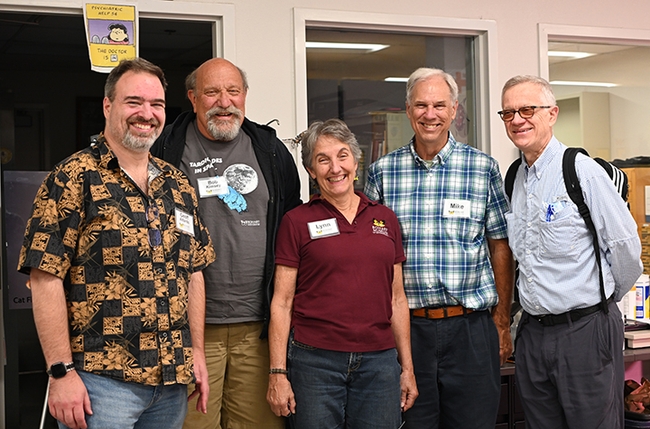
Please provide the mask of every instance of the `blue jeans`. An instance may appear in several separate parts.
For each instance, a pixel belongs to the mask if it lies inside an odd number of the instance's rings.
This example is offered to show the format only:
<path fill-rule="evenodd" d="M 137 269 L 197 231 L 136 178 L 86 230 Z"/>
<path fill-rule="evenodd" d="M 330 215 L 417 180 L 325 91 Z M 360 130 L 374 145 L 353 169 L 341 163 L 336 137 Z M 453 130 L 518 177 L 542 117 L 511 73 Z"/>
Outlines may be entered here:
<path fill-rule="evenodd" d="M 85 385 L 91 401 L 92 415 L 86 415 L 86 421 L 89 429 L 181 429 L 187 410 L 187 386 L 178 384 L 165 386 L 164 385 L 152 386 L 124 382 L 79 370 L 79 374 Z M 68 428 L 59 422 L 59 429 Z"/>
<path fill-rule="evenodd" d="M 334 429 L 339 428 L 362 429 L 397 429 L 401 421 L 400 398 L 400 367 L 395 349 L 375 352 L 354 353 L 331 351 L 316 348 L 291 340 L 288 349 L 288 364 L 289 376 L 296 399 L 296 413 L 289 418 L 292 429 Z"/>

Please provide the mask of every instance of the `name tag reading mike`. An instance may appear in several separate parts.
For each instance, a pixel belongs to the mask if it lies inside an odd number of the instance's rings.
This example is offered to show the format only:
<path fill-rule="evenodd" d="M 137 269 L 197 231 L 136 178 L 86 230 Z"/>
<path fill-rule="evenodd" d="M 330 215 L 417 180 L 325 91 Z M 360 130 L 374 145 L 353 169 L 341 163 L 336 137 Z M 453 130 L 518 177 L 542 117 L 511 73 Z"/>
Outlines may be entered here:
<path fill-rule="evenodd" d="M 312 239 L 322 238 L 336 235 L 340 234 L 336 218 L 327 219 L 308 223 L 309 234 Z"/>
<path fill-rule="evenodd" d="M 471 204 L 469 200 L 451 199 L 445 199 L 443 202 L 443 218 L 469 218 L 471 214 Z"/>

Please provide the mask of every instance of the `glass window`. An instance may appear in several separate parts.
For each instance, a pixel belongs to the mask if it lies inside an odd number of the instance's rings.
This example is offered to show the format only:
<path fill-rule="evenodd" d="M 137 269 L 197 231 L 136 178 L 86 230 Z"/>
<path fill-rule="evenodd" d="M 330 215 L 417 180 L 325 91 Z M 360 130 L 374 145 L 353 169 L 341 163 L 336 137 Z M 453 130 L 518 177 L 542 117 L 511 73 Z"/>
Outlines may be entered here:
<path fill-rule="evenodd" d="M 357 188 L 363 188 L 368 165 L 381 156 L 408 143 L 413 133 L 405 113 L 406 80 L 413 71 L 420 67 L 433 67 L 442 69 L 454 76 L 459 86 L 459 105 L 456 119 L 450 130 L 456 139 L 476 147 L 477 124 L 474 61 L 474 36 L 444 36 L 394 32 L 339 29 L 307 28 L 306 37 L 308 122 L 338 118 L 344 120 L 356 136 L 363 150 L 363 157 L 360 163 Z"/>
<path fill-rule="evenodd" d="M 650 83 L 647 78 L 650 71 L 650 47 L 625 44 L 548 41 L 549 81 L 553 88 L 560 111 L 554 131 L 559 140 L 569 146 L 585 147 L 591 155 L 610 160 L 621 160 L 650 155 L 650 130 L 647 126 L 647 111 L 643 108 L 650 96 Z"/>

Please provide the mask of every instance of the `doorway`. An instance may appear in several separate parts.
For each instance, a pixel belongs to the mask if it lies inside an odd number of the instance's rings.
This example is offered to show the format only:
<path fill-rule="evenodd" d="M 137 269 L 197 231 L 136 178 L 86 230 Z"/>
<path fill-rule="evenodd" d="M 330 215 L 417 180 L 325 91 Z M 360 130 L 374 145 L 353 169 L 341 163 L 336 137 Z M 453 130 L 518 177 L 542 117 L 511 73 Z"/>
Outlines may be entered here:
<path fill-rule="evenodd" d="M 0 10 L 0 82 L 0 145 L 2 155 L 3 191 L 2 195 L 3 235 L 12 252 L 19 249 L 23 234 L 12 234 L 14 228 L 5 222 L 16 214 L 6 212 L 24 197 L 29 211 L 36 189 L 33 185 L 28 192 L 16 192 L 9 189 L 17 183 L 24 183 L 25 178 L 50 170 L 54 165 L 88 144 L 90 136 L 102 131 L 104 123 L 102 104 L 104 83 L 107 75 L 91 71 L 83 19 L 80 9 L 78 14 L 4 12 Z M 27 276 L 20 274 L 14 277 L 17 257 L 3 250 L 2 268 L 3 309 L 6 349 L 6 359 L 4 383 L 4 427 L 22 429 L 39 427 L 48 377 L 33 321 L 28 291 L 25 287 Z M 184 81 L 187 75 L 204 61 L 214 56 L 216 43 L 215 19 L 197 17 L 192 20 L 177 18 L 140 18 L 140 40 L 139 55 L 160 66 L 165 72 L 169 85 L 167 92 L 167 122 L 171 122 L 182 111 L 191 108 L 185 96 Z M 46 413 L 45 428 L 57 428 L 55 421 Z"/>

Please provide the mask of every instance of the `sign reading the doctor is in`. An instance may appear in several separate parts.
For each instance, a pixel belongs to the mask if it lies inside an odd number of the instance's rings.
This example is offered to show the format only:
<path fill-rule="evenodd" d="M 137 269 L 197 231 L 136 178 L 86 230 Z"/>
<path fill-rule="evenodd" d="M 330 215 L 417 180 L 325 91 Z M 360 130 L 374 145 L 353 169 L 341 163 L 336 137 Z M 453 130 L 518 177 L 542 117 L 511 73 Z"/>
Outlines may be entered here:
<path fill-rule="evenodd" d="M 123 59 L 131 59 L 138 56 L 138 29 L 137 10 L 134 5 L 84 3 L 84 18 L 92 71 L 108 73 Z"/>

